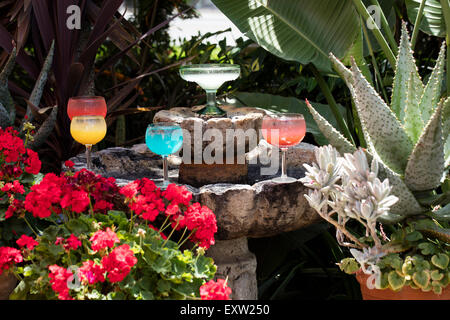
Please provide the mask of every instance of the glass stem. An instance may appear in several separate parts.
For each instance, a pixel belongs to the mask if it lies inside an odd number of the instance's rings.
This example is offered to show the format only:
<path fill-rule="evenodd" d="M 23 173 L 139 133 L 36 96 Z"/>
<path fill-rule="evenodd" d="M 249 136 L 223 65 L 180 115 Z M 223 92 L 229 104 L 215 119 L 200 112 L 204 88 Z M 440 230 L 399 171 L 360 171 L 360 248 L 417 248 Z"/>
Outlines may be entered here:
<path fill-rule="evenodd" d="M 216 107 L 217 105 L 216 100 L 216 96 L 217 90 L 206 90 L 207 103 L 206 106 L 209 107 Z"/>
<path fill-rule="evenodd" d="M 91 152 L 92 146 L 91 144 L 87 144 L 86 147 L 86 158 L 87 166 L 87 170 L 91 170 L 92 169 L 91 156 Z"/>
<path fill-rule="evenodd" d="M 282 153 L 282 157 L 281 161 L 282 171 L 281 178 L 287 178 L 287 176 L 286 169 L 287 171 L 286 164 L 286 158 L 287 148 L 281 148 Z"/>
<path fill-rule="evenodd" d="M 163 182 L 165 186 L 169 181 L 168 176 L 168 163 L 167 156 L 163 156 Z"/>

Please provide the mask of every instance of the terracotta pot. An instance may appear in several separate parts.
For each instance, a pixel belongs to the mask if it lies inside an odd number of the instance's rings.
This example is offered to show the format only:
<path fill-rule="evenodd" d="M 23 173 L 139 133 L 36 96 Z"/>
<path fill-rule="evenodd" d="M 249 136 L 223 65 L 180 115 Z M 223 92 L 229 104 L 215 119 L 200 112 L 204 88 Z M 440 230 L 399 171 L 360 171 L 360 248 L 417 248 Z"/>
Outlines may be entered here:
<path fill-rule="evenodd" d="M 8 300 L 10 295 L 16 286 L 17 284 L 17 280 L 15 276 L 11 273 L 9 273 L 3 272 L 0 276 L 0 300 Z"/>
<path fill-rule="evenodd" d="M 363 300 L 450 300 L 450 285 L 443 289 L 442 294 L 438 295 L 433 292 L 434 291 L 424 292 L 419 289 L 414 289 L 409 286 L 404 286 L 401 290 L 396 292 L 390 289 L 386 289 L 382 290 L 378 289 L 369 289 L 366 284 L 366 282 L 369 276 L 363 273 L 360 269 L 356 274 L 356 278 L 359 283 L 361 287 L 361 291 Z"/>

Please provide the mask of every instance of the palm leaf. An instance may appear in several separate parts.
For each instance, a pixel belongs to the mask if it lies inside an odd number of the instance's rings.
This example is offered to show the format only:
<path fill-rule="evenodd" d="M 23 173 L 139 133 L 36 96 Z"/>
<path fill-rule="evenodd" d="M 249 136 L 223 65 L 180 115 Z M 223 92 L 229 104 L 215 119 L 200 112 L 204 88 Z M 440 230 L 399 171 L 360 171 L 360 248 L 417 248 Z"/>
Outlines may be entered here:
<path fill-rule="evenodd" d="M 332 0 L 279 0 L 275 1 L 261 0 L 211 0 L 244 34 L 272 53 L 284 59 L 297 61 L 303 64 L 313 63 L 320 70 L 331 71 L 331 65 L 327 55 L 332 52 L 342 59 L 353 43 L 360 29 L 359 18 L 351 1 L 347 0 L 336 1 Z"/>

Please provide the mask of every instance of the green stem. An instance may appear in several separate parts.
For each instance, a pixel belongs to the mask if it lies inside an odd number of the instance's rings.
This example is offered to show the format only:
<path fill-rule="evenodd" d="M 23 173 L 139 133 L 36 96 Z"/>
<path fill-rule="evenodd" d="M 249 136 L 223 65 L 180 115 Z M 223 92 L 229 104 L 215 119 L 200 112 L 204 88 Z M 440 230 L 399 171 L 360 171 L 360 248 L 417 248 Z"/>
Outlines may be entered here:
<path fill-rule="evenodd" d="M 314 65 L 309 64 L 309 66 L 316 79 L 317 82 L 329 105 L 334 116 L 341 131 L 348 140 L 354 144 L 355 143 L 346 123 L 345 122 L 341 113 L 339 112 L 337 104 L 326 82 L 320 73 Z"/>
<path fill-rule="evenodd" d="M 178 219 L 176 224 L 175 227 L 172 228 L 172 230 L 167 238 L 163 244 L 162 247 L 164 247 L 173 234 L 177 227 L 178 227 L 180 219 Z"/>
<path fill-rule="evenodd" d="M 187 230 L 187 227 L 185 227 L 183 232 L 178 242 L 177 241 L 178 246 L 180 242 L 183 238 Z"/>
<path fill-rule="evenodd" d="M 160 233 L 164 231 L 170 224 L 170 223 L 166 225 L 166 224 L 169 219 L 169 215 L 167 215 L 166 218 L 162 224 L 159 230 Z"/>
<path fill-rule="evenodd" d="M 450 8 L 449 1 L 447 0 L 440 0 L 444 17 L 446 28 L 446 35 L 447 53 L 449 53 L 450 51 Z M 450 54 L 447 54 L 446 73 L 447 95 L 450 95 Z"/>
<path fill-rule="evenodd" d="M 384 98 L 387 104 L 389 102 L 387 94 L 383 85 L 383 83 L 382 79 L 374 53 L 370 40 L 368 36 L 368 32 L 365 25 L 363 24 L 362 24 L 364 36 L 366 40 L 366 43 L 368 47 L 371 57 L 373 66 L 376 76 L 378 80 L 379 86 L 382 92 Z"/>
<path fill-rule="evenodd" d="M 192 230 L 188 236 L 178 245 L 178 248 L 180 248 L 191 236 L 197 229 L 193 229 L 195 230 Z"/>
<path fill-rule="evenodd" d="M 133 219 L 134 215 L 133 214 L 133 210 L 131 210 L 130 222 L 130 226 L 129 230 L 130 234 L 132 232 L 133 224 Z"/>
<path fill-rule="evenodd" d="M 417 39 L 417 36 L 419 32 L 419 28 L 423 14 L 425 4 L 426 0 L 422 0 L 422 1 L 419 8 L 418 13 L 415 20 L 414 26 L 413 33 L 411 37 L 411 46 L 413 50 Z"/>
<path fill-rule="evenodd" d="M 379 3 L 378 0 L 371 0 L 371 4 L 378 6 L 380 10 L 381 24 L 384 31 L 386 35 L 394 54 L 397 55 L 398 51 L 398 46 L 393 34 L 390 28 L 389 24 Z"/>
<path fill-rule="evenodd" d="M 365 6 L 361 0 L 352 0 L 358 12 L 361 14 L 365 21 L 371 21 L 372 25 L 375 26 L 372 31 L 377 41 L 381 47 L 386 56 L 386 57 L 394 70 L 395 72 L 396 64 L 396 59 L 394 54 L 392 50 L 378 27 L 372 17 L 367 10 Z"/>
<path fill-rule="evenodd" d="M 31 225 L 25 216 L 24 215 L 24 219 L 26 223 L 31 230 L 35 235 L 37 238 L 38 236 L 37 232 L 33 229 Z"/>

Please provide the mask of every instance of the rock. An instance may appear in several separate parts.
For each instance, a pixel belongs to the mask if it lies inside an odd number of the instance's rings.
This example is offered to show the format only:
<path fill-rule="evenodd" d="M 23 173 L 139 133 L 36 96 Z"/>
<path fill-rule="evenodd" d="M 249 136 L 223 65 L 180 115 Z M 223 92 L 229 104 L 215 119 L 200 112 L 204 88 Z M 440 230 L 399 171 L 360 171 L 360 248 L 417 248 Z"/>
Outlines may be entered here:
<path fill-rule="evenodd" d="M 230 240 L 217 240 L 215 245 L 210 247 L 206 254 L 213 259 L 217 266 L 216 278 L 228 279 L 228 284 L 232 290 L 231 299 L 234 300 L 256 300 L 258 295 L 257 290 L 257 286 L 256 271 L 257 263 L 255 255 L 249 251 L 247 238 L 243 237 L 238 239 Z"/>

